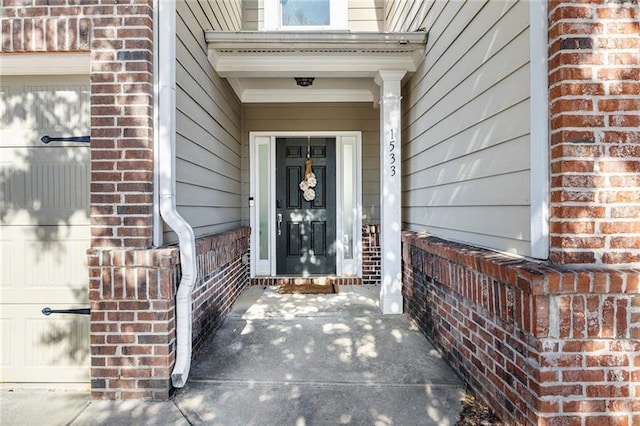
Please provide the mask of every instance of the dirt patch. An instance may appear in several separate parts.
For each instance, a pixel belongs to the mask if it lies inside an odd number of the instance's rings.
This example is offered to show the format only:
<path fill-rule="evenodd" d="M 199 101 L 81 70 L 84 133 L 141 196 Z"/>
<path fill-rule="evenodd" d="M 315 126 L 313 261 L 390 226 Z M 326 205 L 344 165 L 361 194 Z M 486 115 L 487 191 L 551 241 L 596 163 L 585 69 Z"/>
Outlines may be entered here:
<path fill-rule="evenodd" d="M 468 390 L 462 402 L 463 408 L 456 426 L 507 426 L 494 413 L 489 407 L 482 403 Z"/>

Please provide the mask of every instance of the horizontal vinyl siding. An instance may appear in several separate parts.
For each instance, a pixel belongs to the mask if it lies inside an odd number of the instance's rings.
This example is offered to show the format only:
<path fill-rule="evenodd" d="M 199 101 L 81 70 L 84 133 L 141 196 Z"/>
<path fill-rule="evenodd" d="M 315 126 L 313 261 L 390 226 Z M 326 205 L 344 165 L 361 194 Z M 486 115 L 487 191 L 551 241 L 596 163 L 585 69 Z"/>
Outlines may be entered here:
<path fill-rule="evenodd" d="M 384 0 L 349 0 L 348 9 L 349 30 L 353 31 L 384 31 Z M 262 30 L 264 15 L 264 10 L 263 8 L 264 0 L 242 0 L 243 16 L 243 30 L 254 31 Z"/>
<path fill-rule="evenodd" d="M 263 0 L 242 0 L 242 6 L 243 16 L 242 29 L 246 31 L 257 31 L 261 29 L 262 23 L 264 18 L 263 11 Z"/>
<path fill-rule="evenodd" d="M 530 256 L 530 188 L 529 22 L 528 3 L 524 1 L 391 1 L 385 8 L 388 29 L 395 31 L 410 31 L 425 27 L 429 33 L 426 60 L 403 88 L 403 222 L 406 229 L 425 231 L 444 238 Z"/>
<path fill-rule="evenodd" d="M 234 228 L 241 224 L 241 152 L 240 121 L 241 109 L 239 101 L 226 81 L 217 75 L 208 61 L 204 33 L 206 29 L 223 30 L 239 30 L 241 22 L 241 1 L 230 1 L 177 2 L 177 64 L 176 75 L 177 81 L 176 104 L 176 201 L 179 213 L 192 225 L 197 237 Z M 166 231 L 165 236 L 166 241 L 175 241 L 175 234 Z"/>
<path fill-rule="evenodd" d="M 373 108 L 371 103 L 308 103 L 303 104 L 244 104 L 243 130 L 247 137 L 245 144 L 246 154 L 248 158 L 248 132 L 261 132 L 308 131 L 362 131 L 362 148 L 363 180 L 362 184 L 363 200 L 363 224 L 379 224 L 380 187 L 379 172 L 380 157 L 379 152 L 379 110 Z M 248 167 L 243 174 L 245 178 L 245 192 L 248 193 Z M 245 211 L 244 216 L 249 214 Z"/>
<path fill-rule="evenodd" d="M 349 29 L 354 32 L 361 31 L 384 31 L 384 0 L 350 0 L 348 8 L 348 17 Z"/>

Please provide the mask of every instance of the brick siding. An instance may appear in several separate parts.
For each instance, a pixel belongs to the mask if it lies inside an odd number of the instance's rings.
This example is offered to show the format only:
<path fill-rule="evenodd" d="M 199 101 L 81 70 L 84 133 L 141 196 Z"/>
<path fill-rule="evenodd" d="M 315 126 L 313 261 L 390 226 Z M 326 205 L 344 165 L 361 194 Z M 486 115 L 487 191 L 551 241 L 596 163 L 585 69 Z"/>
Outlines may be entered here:
<path fill-rule="evenodd" d="M 537 263 L 406 231 L 403 235 L 403 292 L 406 310 L 464 380 L 510 424 L 553 425 L 640 424 L 640 270 L 572 269 L 554 265 Z"/>
<path fill-rule="evenodd" d="M 92 395 L 93 399 L 143 399 L 168 400 L 171 390 L 170 376 L 175 360 L 176 340 L 175 317 L 175 294 L 180 278 L 179 250 L 175 247 L 155 249 L 125 249 L 93 248 L 88 251 L 90 277 L 91 323 L 90 322 Z M 192 343 L 195 350 L 218 328 L 242 291 L 249 283 L 248 265 L 242 262 L 243 255 L 248 253 L 250 232 L 248 227 L 197 239 L 198 278 L 193 291 Z"/>
<path fill-rule="evenodd" d="M 549 1 L 549 80 L 551 111 L 551 260 L 557 263 L 574 264 L 628 264 L 640 262 L 640 108 L 640 10 L 636 1 L 588 1 Z"/>

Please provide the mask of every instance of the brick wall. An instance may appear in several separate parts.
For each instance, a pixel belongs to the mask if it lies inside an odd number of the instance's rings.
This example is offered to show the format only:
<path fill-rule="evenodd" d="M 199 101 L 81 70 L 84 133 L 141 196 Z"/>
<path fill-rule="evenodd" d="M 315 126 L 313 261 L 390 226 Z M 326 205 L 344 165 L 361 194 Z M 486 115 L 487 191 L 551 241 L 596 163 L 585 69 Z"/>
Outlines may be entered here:
<path fill-rule="evenodd" d="M 153 37 L 152 0 L 132 0 L 124 4 L 99 0 L 58 0 L 54 2 L 34 0 L 3 0 L 0 27 L 2 34 L 2 53 L 43 53 L 87 51 L 91 53 L 91 199 L 92 247 L 150 247 L 152 243 L 153 169 Z"/>
<path fill-rule="evenodd" d="M 640 11 L 636 0 L 594 1 L 549 1 L 549 76 L 551 113 L 551 260 L 558 263 L 573 264 L 627 264 L 640 262 L 640 170 Z"/>
<path fill-rule="evenodd" d="M 362 284 L 381 284 L 381 270 L 380 225 L 364 225 L 362 233 Z"/>
<path fill-rule="evenodd" d="M 510 424 L 555 425 L 640 425 L 640 269 L 619 270 L 593 269 L 570 270 L 565 267 L 537 263 L 406 231 L 403 235 L 403 288 L 406 310 L 464 380 Z"/>
<path fill-rule="evenodd" d="M 93 20 L 101 14 L 100 6 L 101 0 L 85 0 L 81 1 L 67 0 L 52 2 L 32 0 L 3 0 L 0 20 L 2 33 L 2 52 L 47 52 L 86 51 L 90 50 L 90 44 Z M 114 6 L 106 6 L 112 13 Z"/>
<path fill-rule="evenodd" d="M 175 294 L 180 278 L 179 250 L 175 247 L 156 249 L 125 249 L 93 248 L 88 251 L 90 277 L 91 323 L 90 322 L 92 395 L 93 399 L 148 399 L 165 400 L 169 398 L 171 387 L 170 375 L 175 361 L 176 340 L 175 317 Z M 240 293 L 249 283 L 248 265 L 242 262 L 242 256 L 248 253 L 250 231 L 248 227 L 197 239 L 198 279 L 193 288 L 192 339 L 194 350 L 219 327 Z"/>
<path fill-rule="evenodd" d="M 201 238 L 196 241 L 198 276 L 198 281 L 193 291 L 193 321 L 192 329 L 195 350 L 213 333 L 221 326 L 223 321 L 240 294 L 249 284 L 249 264 L 248 259 L 250 240 L 250 228 L 240 228 L 229 232 Z M 242 262 L 245 255 L 247 263 Z"/>

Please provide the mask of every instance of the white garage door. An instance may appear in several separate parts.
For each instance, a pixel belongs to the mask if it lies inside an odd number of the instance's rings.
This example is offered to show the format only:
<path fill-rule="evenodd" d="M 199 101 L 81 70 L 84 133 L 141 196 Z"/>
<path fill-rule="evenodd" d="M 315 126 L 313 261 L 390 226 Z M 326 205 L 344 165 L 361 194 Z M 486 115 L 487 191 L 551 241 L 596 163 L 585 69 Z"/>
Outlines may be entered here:
<path fill-rule="evenodd" d="M 88 75 L 25 76 L 0 76 L 0 275 L 0 382 L 76 383 L 89 381 L 89 345 L 88 333 L 89 319 L 87 315 L 55 314 L 44 316 L 40 311 L 45 307 L 56 309 L 88 308 L 88 275 L 86 265 L 86 251 L 89 246 L 90 226 L 88 210 L 89 200 L 89 145 L 85 143 L 53 142 L 46 146 L 39 140 L 43 136 L 60 137 L 89 135 L 90 111 Z"/>

